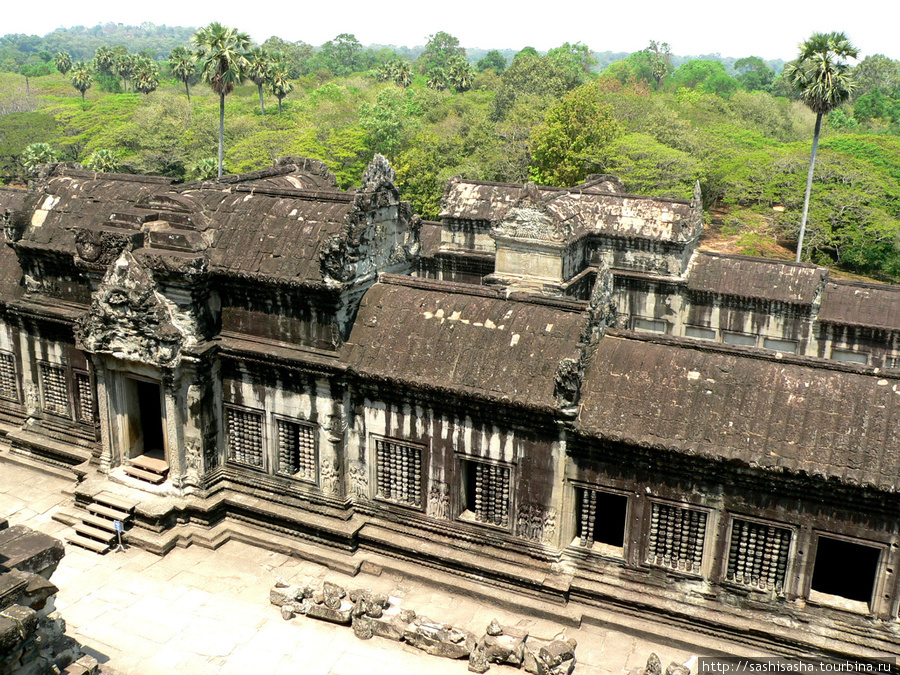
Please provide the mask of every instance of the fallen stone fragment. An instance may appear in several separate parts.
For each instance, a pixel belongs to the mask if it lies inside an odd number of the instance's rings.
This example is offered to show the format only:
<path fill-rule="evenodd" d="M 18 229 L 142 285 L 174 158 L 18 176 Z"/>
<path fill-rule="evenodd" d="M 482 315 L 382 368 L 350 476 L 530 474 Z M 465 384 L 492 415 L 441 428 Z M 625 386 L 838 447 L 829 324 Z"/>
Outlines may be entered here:
<path fill-rule="evenodd" d="M 644 675 L 661 675 L 662 671 L 661 663 L 659 657 L 655 653 L 651 653 L 647 661 L 646 666 L 644 671 Z"/>
<path fill-rule="evenodd" d="M 370 639 L 374 636 L 374 627 L 372 619 L 363 615 L 352 618 L 352 627 L 354 634 L 357 638 L 365 640 Z"/>
<path fill-rule="evenodd" d="M 474 635 L 446 624 L 433 622 L 424 617 L 417 617 L 407 628 L 403 636 L 405 642 L 430 654 L 452 659 L 468 658 L 477 643 Z"/>
<path fill-rule="evenodd" d="M 675 662 L 671 662 L 669 666 L 666 668 L 665 675 L 690 675 L 690 669 L 683 665 Z"/>
<path fill-rule="evenodd" d="M 341 600 L 347 596 L 346 592 L 342 587 L 327 581 L 323 585 L 323 600 L 325 605 L 329 608 L 337 611 L 341 605 Z"/>
<path fill-rule="evenodd" d="M 338 601 L 338 608 L 333 608 L 323 604 L 311 603 L 307 605 L 306 615 L 311 618 L 319 619 L 343 625 L 351 625 L 351 610 L 353 606 L 349 601 L 342 602 Z"/>

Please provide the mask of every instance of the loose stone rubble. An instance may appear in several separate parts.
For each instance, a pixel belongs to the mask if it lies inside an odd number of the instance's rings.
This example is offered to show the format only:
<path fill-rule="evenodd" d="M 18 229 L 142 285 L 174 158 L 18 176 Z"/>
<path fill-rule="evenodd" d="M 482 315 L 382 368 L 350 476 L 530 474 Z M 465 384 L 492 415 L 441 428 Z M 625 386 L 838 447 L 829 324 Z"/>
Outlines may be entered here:
<path fill-rule="evenodd" d="M 313 585 L 289 585 L 280 581 L 270 590 L 270 602 L 280 608 L 285 621 L 301 615 L 350 627 L 359 639 L 370 639 L 376 636 L 404 642 L 429 654 L 451 659 L 467 659 L 470 672 L 485 673 L 493 663 L 520 668 L 533 675 L 569 675 L 574 671 L 576 641 L 571 638 L 542 639 L 532 636 L 523 628 L 504 626 L 494 619 L 480 638 L 466 630 L 419 615 L 413 609 L 401 608 L 397 598 L 363 589 L 349 591 L 328 581 Z M 666 675 L 690 675 L 688 671 Z"/>
<path fill-rule="evenodd" d="M 65 635 L 66 625 L 64 620 L 54 609 L 54 598 L 58 588 L 48 580 L 64 555 L 64 548 L 60 541 L 21 525 L 10 527 L 5 519 L 0 519 L 0 616 L 0 675 L 33 675 L 62 672 L 68 675 L 92 675 L 98 671 L 98 662 L 82 652 L 80 645 L 73 639 Z"/>

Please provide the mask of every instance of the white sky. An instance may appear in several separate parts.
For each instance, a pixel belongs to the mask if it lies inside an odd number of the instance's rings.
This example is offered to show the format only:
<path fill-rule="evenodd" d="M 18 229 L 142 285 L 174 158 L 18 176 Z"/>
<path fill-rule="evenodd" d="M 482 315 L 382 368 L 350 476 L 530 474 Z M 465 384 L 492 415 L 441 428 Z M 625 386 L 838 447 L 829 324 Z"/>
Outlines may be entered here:
<path fill-rule="evenodd" d="M 202 26 L 216 20 L 247 32 L 259 43 L 273 34 L 290 41 L 302 40 L 317 46 L 341 33 L 353 33 L 362 44 L 423 45 L 431 33 L 443 30 L 459 38 L 463 47 L 517 49 L 530 45 L 542 51 L 568 42 L 583 42 L 596 51 L 632 52 L 645 48 L 651 39 L 669 43 L 675 55 L 719 54 L 738 58 L 753 55 L 768 59 L 793 59 L 799 43 L 814 32 L 845 31 L 863 56 L 878 53 L 900 60 L 900 42 L 896 33 L 898 14 L 896 6 L 868 1 L 850 6 L 845 0 L 822 0 L 813 4 L 796 0 L 763 0 L 726 3 L 721 0 L 647 0 L 640 2 L 597 0 L 582 3 L 524 0 L 505 4 L 487 0 L 453 0 L 431 4 L 416 0 L 263 1 L 225 0 L 202 2 L 179 0 L 46 0 L 39 2 L 6 1 L 0 22 L 0 34 L 19 33 L 43 35 L 57 28 L 112 22 L 134 25 L 147 21 L 161 25 Z"/>

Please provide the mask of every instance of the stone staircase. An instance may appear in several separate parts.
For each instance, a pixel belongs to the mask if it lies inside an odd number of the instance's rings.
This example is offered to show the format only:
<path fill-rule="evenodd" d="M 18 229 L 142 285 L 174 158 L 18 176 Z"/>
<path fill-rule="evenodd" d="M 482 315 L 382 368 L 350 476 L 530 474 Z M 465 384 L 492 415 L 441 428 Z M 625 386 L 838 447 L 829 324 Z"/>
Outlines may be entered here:
<path fill-rule="evenodd" d="M 87 505 L 87 513 L 80 515 L 80 520 L 74 524 L 75 533 L 66 537 L 67 542 L 93 551 L 103 555 L 116 545 L 117 537 L 114 523 L 117 519 L 122 523 L 123 531 L 133 520 L 133 513 L 137 503 L 107 492 L 102 492 L 94 496 L 94 501 Z"/>
<path fill-rule="evenodd" d="M 129 460 L 124 467 L 125 473 L 132 477 L 155 485 L 159 485 L 166 480 L 169 471 L 168 464 L 163 460 L 144 455 L 140 455 Z"/>

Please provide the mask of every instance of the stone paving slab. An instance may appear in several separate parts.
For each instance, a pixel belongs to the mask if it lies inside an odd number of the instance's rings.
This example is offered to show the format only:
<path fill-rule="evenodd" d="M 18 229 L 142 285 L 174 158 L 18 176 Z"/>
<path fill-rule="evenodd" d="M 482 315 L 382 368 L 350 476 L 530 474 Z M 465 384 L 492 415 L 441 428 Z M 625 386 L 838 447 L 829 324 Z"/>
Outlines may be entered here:
<path fill-rule="evenodd" d="M 491 619 L 528 628 L 537 636 L 552 637 L 564 628 L 547 620 L 530 618 L 394 574 L 360 574 L 352 579 L 316 564 L 231 541 L 214 551 L 197 547 L 174 550 L 162 558 L 136 548 L 103 556 L 70 546 L 52 579 L 60 589 L 55 604 L 66 620 L 69 634 L 87 647 L 101 663 L 123 674 L 147 675 L 180 673 L 222 675 L 233 673 L 327 675 L 466 675 L 468 663 L 432 657 L 407 645 L 376 638 L 361 642 L 349 629 L 301 617 L 286 622 L 267 598 L 275 581 L 330 580 L 349 588 L 368 588 L 403 598 L 402 605 L 436 620 L 453 623 L 481 635 Z M 0 516 L 55 536 L 70 530 L 51 520 L 54 511 L 70 501 L 62 492 L 74 484 L 58 476 L 0 460 Z M 576 674 L 622 675 L 645 661 L 650 652 L 657 652 L 664 666 L 672 661 L 683 662 L 693 655 L 681 649 L 607 629 L 586 626 L 564 631 L 578 641 Z M 489 672 L 498 675 L 522 674 L 518 669 L 494 665 Z"/>

